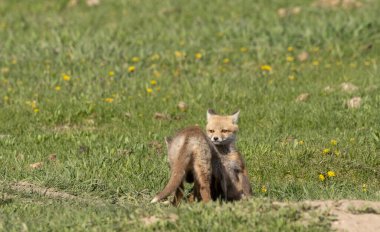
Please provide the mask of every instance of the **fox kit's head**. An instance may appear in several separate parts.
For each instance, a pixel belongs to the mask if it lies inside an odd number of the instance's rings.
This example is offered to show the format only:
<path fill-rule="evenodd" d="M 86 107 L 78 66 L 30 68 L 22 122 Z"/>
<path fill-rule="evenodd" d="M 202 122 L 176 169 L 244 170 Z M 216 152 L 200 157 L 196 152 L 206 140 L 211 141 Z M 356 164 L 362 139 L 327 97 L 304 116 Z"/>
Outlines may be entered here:
<path fill-rule="evenodd" d="M 211 141 L 216 145 L 228 145 L 236 140 L 236 134 L 238 130 L 238 126 L 237 123 L 240 110 L 233 114 L 225 116 L 216 114 L 213 110 L 209 109 L 207 112 L 207 127 L 206 125 L 207 134 Z"/>

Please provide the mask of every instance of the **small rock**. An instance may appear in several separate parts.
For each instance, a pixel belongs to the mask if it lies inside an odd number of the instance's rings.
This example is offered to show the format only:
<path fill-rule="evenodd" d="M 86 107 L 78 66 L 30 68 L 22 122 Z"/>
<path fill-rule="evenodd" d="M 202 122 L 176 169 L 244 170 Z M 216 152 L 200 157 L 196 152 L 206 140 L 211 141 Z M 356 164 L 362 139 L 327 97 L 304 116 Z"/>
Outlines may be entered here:
<path fill-rule="evenodd" d="M 43 162 L 38 162 L 28 165 L 31 167 L 29 168 L 36 169 L 41 169 L 43 166 Z"/>
<path fill-rule="evenodd" d="M 170 116 L 166 114 L 157 112 L 154 114 L 154 119 L 161 120 L 170 120 Z"/>
<path fill-rule="evenodd" d="M 360 107 L 361 105 L 362 100 L 361 97 L 354 97 L 350 99 L 346 102 L 346 104 L 348 108 L 352 108 L 355 109 Z"/>
<path fill-rule="evenodd" d="M 323 90 L 325 91 L 323 92 L 330 93 L 334 92 L 334 88 L 330 86 L 326 86 Z"/>
<path fill-rule="evenodd" d="M 340 85 L 342 91 L 349 93 L 351 93 L 357 90 L 359 90 L 357 89 L 359 88 L 351 83 L 345 82 Z"/>
<path fill-rule="evenodd" d="M 279 8 L 277 11 L 277 13 L 279 17 L 283 17 L 287 16 L 287 9 L 285 8 Z"/>
<path fill-rule="evenodd" d="M 50 161 L 56 161 L 57 158 L 55 153 L 51 154 L 50 154 L 48 158 Z"/>
<path fill-rule="evenodd" d="M 306 61 L 309 57 L 309 56 L 308 52 L 305 51 L 301 52 L 299 55 L 298 53 L 297 59 L 301 62 L 302 62 Z"/>
<path fill-rule="evenodd" d="M 86 0 L 86 2 L 87 6 L 91 6 L 90 7 L 99 5 L 100 4 L 100 0 Z"/>
<path fill-rule="evenodd" d="M 296 98 L 296 102 L 304 102 L 308 100 L 310 95 L 309 93 L 303 93 L 301 94 Z"/>
<path fill-rule="evenodd" d="M 179 110 L 183 112 L 187 110 L 187 104 L 185 102 L 181 101 L 178 103 L 178 108 L 181 109 Z"/>

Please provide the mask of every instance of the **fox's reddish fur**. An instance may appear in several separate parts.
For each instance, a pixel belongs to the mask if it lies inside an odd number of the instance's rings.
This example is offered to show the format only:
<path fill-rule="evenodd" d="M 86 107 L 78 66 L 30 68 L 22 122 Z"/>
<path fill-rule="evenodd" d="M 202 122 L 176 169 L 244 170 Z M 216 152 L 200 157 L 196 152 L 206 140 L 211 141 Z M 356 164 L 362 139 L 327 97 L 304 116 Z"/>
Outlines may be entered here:
<path fill-rule="evenodd" d="M 244 197 L 248 197 L 252 195 L 252 191 L 248 176 L 248 173 L 243 160 L 242 156 L 237 149 L 235 145 L 238 128 L 237 122 L 239 116 L 239 112 L 237 112 L 232 115 L 224 116 L 216 114 L 213 110 L 208 110 L 207 115 L 207 125 L 206 127 L 208 136 L 215 146 L 218 152 L 219 158 L 222 165 L 221 169 L 224 176 L 222 182 L 213 181 L 212 186 L 212 194 L 213 198 L 221 197 L 227 200 L 239 200 Z"/>

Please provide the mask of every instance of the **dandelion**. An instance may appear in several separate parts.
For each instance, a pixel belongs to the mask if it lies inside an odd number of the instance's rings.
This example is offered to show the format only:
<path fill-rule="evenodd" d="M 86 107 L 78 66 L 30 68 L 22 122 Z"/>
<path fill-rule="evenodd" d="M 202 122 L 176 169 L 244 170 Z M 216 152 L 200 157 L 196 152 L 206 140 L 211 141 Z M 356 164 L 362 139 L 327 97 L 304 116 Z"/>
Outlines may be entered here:
<path fill-rule="evenodd" d="M 362 192 L 367 192 L 367 186 L 368 185 L 364 184 L 362 186 Z"/>
<path fill-rule="evenodd" d="M 179 51 L 175 51 L 175 54 L 176 58 L 183 58 L 185 55 L 183 52 Z"/>
<path fill-rule="evenodd" d="M 9 73 L 10 69 L 7 67 L 3 67 L 2 69 L 1 67 L 1 72 L 2 74 L 6 74 Z"/>
<path fill-rule="evenodd" d="M 240 50 L 240 52 L 244 53 L 248 51 L 248 48 L 244 47 L 241 47 Z"/>
<path fill-rule="evenodd" d="M 129 66 L 128 68 L 128 72 L 131 73 L 135 72 L 135 66 Z"/>
<path fill-rule="evenodd" d="M 224 64 L 226 64 L 230 63 L 230 59 L 228 58 L 224 58 L 223 61 Z"/>
<path fill-rule="evenodd" d="M 293 81 L 297 78 L 293 75 L 289 75 L 291 76 L 288 76 L 288 80 Z"/>
<path fill-rule="evenodd" d="M 58 91 L 62 90 L 61 89 L 61 87 L 57 85 L 56 87 L 55 85 L 55 90 Z"/>
<path fill-rule="evenodd" d="M 261 192 L 266 193 L 267 191 L 267 189 L 265 185 L 264 184 L 261 188 Z"/>
<path fill-rule="evenodd" d="M 322 151 L 324 155 L 325 155 L 330 153 L 330 149 L 328 148 L 324 148 L 326 149 L 322 149 L 324 150 Z"/>
<path fill-rule="evenodd" d="M 324 181 L 325 180 L 325 176 L 323 174 L 319 174 L 319 179 L 320 181 Z"/>
<path fill-rule="evenodd" d="M 263 71 L 271 72 L 272 71 L 272 67 L 269 65 L 262 65 L 261 68 L 262 72 Z"/>
<path fill-rule="evenodd" d="M 198 60 L 200 60 L 202 58 L 202 54 L 200 53 L 196 53 L 195 55 L 195 59 Z"/>
<path fill-rule="evenodd" d="M 320 49 L 318 47 L 314 47 L 313 49 L 312 47 L 312 52 L 316 53 L 319 52 Z"/>
<path fill-rule="evenodd" d="M 153 90 L 152 88 L 146 88 L 147 93 L 150 94 L 154 91 Z"/>
<path fill-rule="evenodd" d="M 299 145 L 303 145 L 304 143 L 303 139 L 302 141 L 301 139 L 298 143 Z"/>
<path fill-rule="evenodd" d="M 318 60 L 314 60 L 312 63 L 312 65 L 317 66 L 319 66 L 319 61 Z"/>
<path fill-rule="evenodd" d="M 153 70 L 153 75 L 157 78 L 158 78 L 162 75 L 161 74 L 160 72 L 155 70 L 154 72 Z"/>
<path fill-rule="evenodd" d="M 156 61 L 160 59 L 160 55 L 156 53 L 157 54 L 153 54 L 150 58 L 152 61 Z"/>
<path fill-rule="evenodd" d="M 333 171 L 328 171 L 327 174 L 328 177 L 335 177 L 336 175 L 337 174 Z"/>
<path fill-rule="evenodd" d="M 62 79 L 65 81 L 70 81 L 71 77 L 67 74 L 63 74 Z"/>
<path fill-rule="evenodd" d="M 112 98 L 105 98 L 104 101 L 108 103 L 111 103 L 115 100 Z"/>
<path fill-rule="evenodd" d="M 157 81 L 155 80 L 151 80 L 150 83 L 152 85 L 157 85 Z"/>
<path fill-rule="evenodd" d="M 293 62 L 294 61 L 294 57 L 292 56 L 287 56 L 286 58 L 287 62 Z"/>
<path fill-rule="evenodd" d="M 132 59 L 132 62 L 136 63 L 140 61 L 140 58 L 135 56 L 136 57 L 132 57 L 131 61 Z"/>
<path fill-rule="evenodd" d="M 111 78 L 112 77 L 115 75 L 115 72 L 113 71 L 109 71 L 108 74 Z"/>
<path fill-rule="evenodd" d="M 330 141 L 330 142 L 332 146 L 336 146 L 337 144 L 337 140 L 333 139 Z"/>
<path fill-rule="evenodd" d="M 37 109 L 36 107 L 33 111 L 35 112 L 33 113 L 38 113 L 39 111 L 38 107 Z"/>
<path fill-rule="evenodd" d="M 295 49 L 291 46 L 289 46 L 287 49 L 288 52 L 291 52 Z"/>

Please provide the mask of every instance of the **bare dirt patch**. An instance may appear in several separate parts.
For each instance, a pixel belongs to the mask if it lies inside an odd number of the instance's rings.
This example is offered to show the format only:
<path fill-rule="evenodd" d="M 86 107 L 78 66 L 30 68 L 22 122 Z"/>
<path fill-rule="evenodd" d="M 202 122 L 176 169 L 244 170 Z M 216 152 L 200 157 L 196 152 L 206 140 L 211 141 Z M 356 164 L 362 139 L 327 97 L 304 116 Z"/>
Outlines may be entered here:
<path fill-rule="evenodd" d="M 339 231 L 354 232 L 371 232 L 380 231 L 380 202 L 367 201 L 359 200 L 341 200 L 337 201 L 329 200 L 326 201 L 319 200 L 315 201 L 306 201 L 295 203 L 289 203 L 277 202 L 273 204 L 283 206 L 290 204 L 296 204 L 305 205 L 309 206 L 318 211 L 328 212 L 334 219 L 332 223 L 332 229 Z"/>
<path fill-rule="evenodd" d="M 51 198 L 67 199 L 72 200 L 77 200 L 77 197 L 73 195 L 51 188 L 41 187 L 28 182 L 20 181 L 22 182 L 18 182 L 11 184 L 9 186 L 11 190 L 18 192 L 30 193 L 48 197 Z"/>

